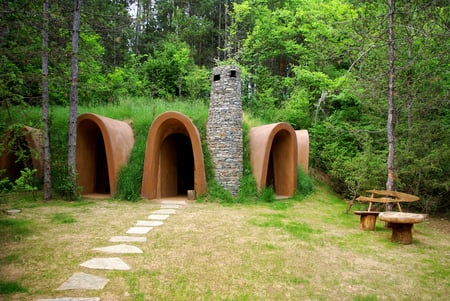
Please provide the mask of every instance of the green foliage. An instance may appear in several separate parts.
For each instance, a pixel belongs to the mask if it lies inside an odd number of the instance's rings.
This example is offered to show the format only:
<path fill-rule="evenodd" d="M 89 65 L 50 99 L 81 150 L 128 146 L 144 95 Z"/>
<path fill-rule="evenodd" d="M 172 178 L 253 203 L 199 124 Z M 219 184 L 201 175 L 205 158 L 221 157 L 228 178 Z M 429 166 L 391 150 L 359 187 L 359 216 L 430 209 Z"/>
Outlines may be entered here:
<path fill-rule="evenodd" d="M 259 199 L 265 202 L 271 203 L 275 201 L 275 194 L 274 190 L 272 186 L 268 186 L 270 187 L 263 187 L 261 190 L 259 197 Z"/>
<path fill-rule="evenodd" d="M 37 170 L 35 169 L 30 169 L 26 167 L 25 169 L 20 171 L 21 175 L 18 179 L 15 180 L 13 187 L 13 191 L 22 192 L 31 192 L 32 194 L 34 199 L 36 200 L 35 190 L 36 191 L 38 190 L 38 186 L 36 182 L 36 176 Z"/>
<path fill-rule="evenodd" d="M 297 193 L 301 196 L 306 196 L 312 193 L 314 189 L 312 179 L 305 173 L 301 167 L 297 167 Z"/>

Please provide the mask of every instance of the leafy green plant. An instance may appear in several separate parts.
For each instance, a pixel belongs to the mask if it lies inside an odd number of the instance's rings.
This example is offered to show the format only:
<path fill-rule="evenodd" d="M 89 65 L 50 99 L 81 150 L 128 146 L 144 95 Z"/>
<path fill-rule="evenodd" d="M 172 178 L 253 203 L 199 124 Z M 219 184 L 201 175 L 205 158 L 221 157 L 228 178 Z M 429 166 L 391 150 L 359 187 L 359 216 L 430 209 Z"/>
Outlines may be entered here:
<path fill-rule="evenodd" d="M 20 171 L 21 175 L 18 179 L 16 179 L 14 183 L 13 190 L 19 192 L 31 192 L 34 200 L 36 200 L 36 196 L 35 192 L 39 189 L 36 183 L 36 176 L 37 170 L 35 169 L 29 169 L 27 166 L 25 169 Z"/>

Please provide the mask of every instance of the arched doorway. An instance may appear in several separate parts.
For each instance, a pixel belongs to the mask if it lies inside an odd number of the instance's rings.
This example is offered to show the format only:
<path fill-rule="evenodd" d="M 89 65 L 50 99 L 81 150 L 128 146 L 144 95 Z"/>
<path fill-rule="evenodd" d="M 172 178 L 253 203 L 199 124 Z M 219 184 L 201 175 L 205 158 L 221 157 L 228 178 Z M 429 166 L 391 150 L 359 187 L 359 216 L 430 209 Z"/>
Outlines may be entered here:
<path fill-rule="evenodd" d="M 77 122 L 76 164 L 78 173 L 77 180 L 78 185 L 82 188 L 81 194 L 85 195 L 92 194 L 100 194 L 111 195 L 116 193 L 117 185 L 117 177 L 120 170 L 127 162 L 129 156 L 134 143 L 134 137 L 132 129 L 128 123 L 121 121 L 90 113 L 79 115 Z"/>
<path fill-rule="evenodd" d="M 151 125 L 147 139 L 141 194 L 145 198 L 150 199 L 186 195 L 188 190 L 194 190 L 196 195 L 200 195 L 206 192 L 206 179 L 204 167 L 203 155 L 199 132 L 190 119 L 186 116 L 178 112 L 167 112 L 158 116 Z"/>
<path fill-rule="evenodd" d="M 181 134 L 172 134 L 164 139 L 161 146 L 160 164 L 159 171 L 160 177 L 161 197 L 168 197 L 180 195 L 187 195 L 187 190 L 194 190 L 194 158 L 192 148 L 192 144 L 188 136 Z"/>
<path fill-rule="evenodd" d="M 276 195 L 281 196 L 291 196 L 295 193 L 297 178 L 297 148 L 295 132 L 293 128 L 287 123 L 277 123 L 251 128 L 250 133 L 249 132 L 250 156 L 253 174 L 257 183 L 258 189 L 266 187 L 272 187 Z"/>

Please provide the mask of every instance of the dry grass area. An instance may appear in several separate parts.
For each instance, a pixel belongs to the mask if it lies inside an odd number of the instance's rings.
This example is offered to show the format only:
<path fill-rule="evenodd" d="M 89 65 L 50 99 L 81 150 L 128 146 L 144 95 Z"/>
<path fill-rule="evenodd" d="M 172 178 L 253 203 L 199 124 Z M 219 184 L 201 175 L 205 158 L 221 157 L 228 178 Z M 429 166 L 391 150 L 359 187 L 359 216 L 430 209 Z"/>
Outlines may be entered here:
<path fill-rule="evenodd" d="M 89 270 L 78 265 L 84 261 L 105 255 L 94 252 L 92 248 L 112 245 L 108 241 L 111 236 L 122 235 L 139 220 L 144 220 L 159 203 L 147 201 L 135 203 L 104 200 L 86 201 L 73 203 L 59 202 L 26 202 L 21 213 L 14 215 L 1 214 L 0 283 L 16 283 L 23 291 L 0 293 L 0 300 L 36 300 L 40 298 L 99 296 L 103 300 L 447 300 L 450 295 L 450 221 L 429 219 L 424 223 L 415 226 L 412 245 L 401 245 L 389 242 L 390 232 L 378 220 L 376 232 L 365 232 L 358 230 L 359 216 L 345 213 L 346 203 L 319 187 L 314 194 L 301 201 L 279 201 L 270 204 L 232 205 L 225 206 L 215 203 L 192 203 L 179 210 L 162 225 L 149 232 L 147 243 L 136 243 L 145 253 L 119 256 L 132 267 L 132 271 L 113 271 Z M 84 272 L 109 278 L 109 283 L 102 291 L 54 291 L 75 272 Z M 2 201 L 1 210 L 10 207 L 12 202 Z"/>

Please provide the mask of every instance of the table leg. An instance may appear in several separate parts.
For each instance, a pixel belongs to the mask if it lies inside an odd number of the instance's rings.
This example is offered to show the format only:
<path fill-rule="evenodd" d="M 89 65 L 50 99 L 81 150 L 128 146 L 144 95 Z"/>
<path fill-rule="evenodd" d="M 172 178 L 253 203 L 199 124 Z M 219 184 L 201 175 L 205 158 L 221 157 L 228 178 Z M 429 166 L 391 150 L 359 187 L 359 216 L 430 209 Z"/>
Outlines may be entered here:
<path fill-rule="evenodd" d="M 412 230 L 413 224 L 401 223 L 392 223 L 391 221 L 390 225 L 392 229 L 392 232 L 391 241 L 400 243 L 405 244 L 411 244 L 412 242 Z"/>
<path fill-rule="evenodd" d="M 368 215 L 361 215 L 360 218 L 360 229 L 364 230 L 368 230 L 372 231 L 375 230 L 377 215 L 370 214 Z"/>

